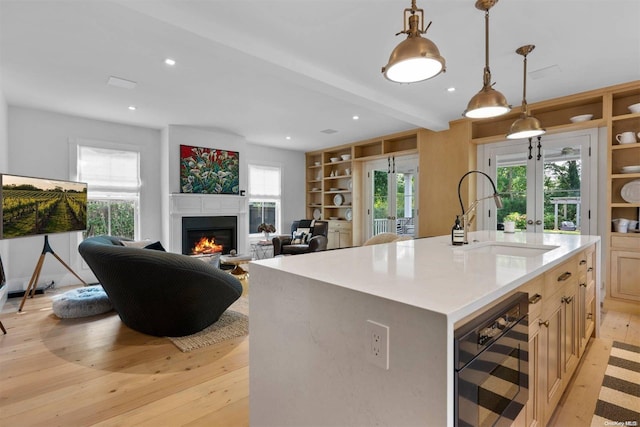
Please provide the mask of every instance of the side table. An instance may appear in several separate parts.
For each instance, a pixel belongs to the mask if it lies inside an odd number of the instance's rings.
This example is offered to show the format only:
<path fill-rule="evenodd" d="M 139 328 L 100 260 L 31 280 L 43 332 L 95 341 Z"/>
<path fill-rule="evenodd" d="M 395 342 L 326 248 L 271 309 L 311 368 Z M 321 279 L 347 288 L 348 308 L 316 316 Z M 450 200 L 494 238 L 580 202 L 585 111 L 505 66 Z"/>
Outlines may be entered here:
<path fill-rule="evenodd" d="M 265 259 L 273 257 L 273 243 L 270 241 L 259 241 L 259 242 L 251 244 L 251 250 L 254 255 L 255 259 L 258 260 Z"/>
<path fill-rule="evenodd" d="M 245 264 L 252 260 L 252 256 L 248 255 L 239 254 L 234 256 L 228 255 L 220 255 L 220 263 L 234 265 L 235 267 L 230 273 L 235 276 L 242 276 L 247 274 L 247 271 L 240 267 L 240 264 Z"/>

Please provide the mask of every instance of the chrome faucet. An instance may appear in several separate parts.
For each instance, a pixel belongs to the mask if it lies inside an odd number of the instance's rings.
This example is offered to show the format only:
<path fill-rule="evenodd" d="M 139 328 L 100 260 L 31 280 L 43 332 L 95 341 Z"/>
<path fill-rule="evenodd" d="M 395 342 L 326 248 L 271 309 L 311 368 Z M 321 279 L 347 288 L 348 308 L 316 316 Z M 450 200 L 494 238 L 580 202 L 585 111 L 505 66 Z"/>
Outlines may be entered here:
<path fill-rule="evenodd" d="M 495 185 L 492 179 L 485 173 L 477 170 L 473 170 L 464 174 L 460 180 L 458 186 L 458 196 L 462 212 L 463 229 L 464 233 L 463 244 L 468 244 L 468 231 L 472 221 L 473 217 L 470 220 L 469 216 L 477 207 L 480 201 L 491 198 L 493 198 L 498 209 L 502 209 L 503 205 L 502 201 L 498 193 Z M 484 175 L 490 182 L 494 190 L 494 194 L 474 201 L 466 212 L 465 211 L 460 192 L 461 186 L 463 179 L 471 173 L 478 173 Z"/>

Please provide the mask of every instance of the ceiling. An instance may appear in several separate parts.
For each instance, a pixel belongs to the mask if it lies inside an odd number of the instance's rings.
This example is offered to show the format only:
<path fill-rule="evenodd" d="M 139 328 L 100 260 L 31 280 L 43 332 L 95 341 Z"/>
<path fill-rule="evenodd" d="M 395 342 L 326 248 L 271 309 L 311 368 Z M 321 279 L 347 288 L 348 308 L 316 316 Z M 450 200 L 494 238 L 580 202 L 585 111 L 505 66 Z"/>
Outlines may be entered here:
<path fill-rule="evenodd" d="M 426 21 L 433 21 L 426 36 L 436 43 L 447 62 L 447 72 L 424 82 L 404 86 L 386 80 L 380 73 L 394 47 L 405 37 L 393 35 L 402 30 L 403 9 L 410 6 L 410 0 L 234 0 L 72 1 L 0 0 L 0 85 L 9 105 L 25 106 L 91 118 L 161 129 L 171 124 L 211 128 L 243 136 L 252 143 L 304 151 L 319 149 L 418 127 L 443 131 L 451 120 L 459 119 L 469 99 L 481 88 L 484 59 L 484 13 L 474 8 L 474 0 L 417 0 L 417 6 L 425 9 Z M 523 44 L 537 45 L 528 58 L 527 99 L 529 103 L 638 79 L 640 75 L 640 0 L 502 0 L 490 11 L 490 63 L 495 87 L 516 107 L 522 98 L 522 58 L 514 50 Z M 106 85 L 110 75 L 137 82 L 134 90 Z M 163 63 L 167 56 L 178 61 L 172 68 Z M 322 133 L 329 128 L 338 132 Z"/>

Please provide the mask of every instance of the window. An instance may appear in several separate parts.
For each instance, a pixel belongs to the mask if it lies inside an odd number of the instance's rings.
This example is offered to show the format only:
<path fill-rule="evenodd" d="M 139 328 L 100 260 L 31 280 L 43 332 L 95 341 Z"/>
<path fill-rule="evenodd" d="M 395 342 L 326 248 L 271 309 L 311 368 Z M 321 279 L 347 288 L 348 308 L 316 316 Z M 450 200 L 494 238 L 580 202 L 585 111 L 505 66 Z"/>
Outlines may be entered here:
<path fill-rule="evenodd" d="M 249 164 L 249 234 L 258 234 L 258 225 L 262 223 L 273 224 L 278 232 L 280 229 L 280 208 L 281 186 L 281 170 L 279 167 L 256 165 Z"/>
<path fill-rule="evenodd" d="M 88 205 L 87 209 L 88 227 L 84 237 L 104 234 L 124 237 L 135 239 L 139 237 L 137 227 L 139 214 L 140 171 L 138 152 L 78 145 L 78 180 L 88 183 Z"/>

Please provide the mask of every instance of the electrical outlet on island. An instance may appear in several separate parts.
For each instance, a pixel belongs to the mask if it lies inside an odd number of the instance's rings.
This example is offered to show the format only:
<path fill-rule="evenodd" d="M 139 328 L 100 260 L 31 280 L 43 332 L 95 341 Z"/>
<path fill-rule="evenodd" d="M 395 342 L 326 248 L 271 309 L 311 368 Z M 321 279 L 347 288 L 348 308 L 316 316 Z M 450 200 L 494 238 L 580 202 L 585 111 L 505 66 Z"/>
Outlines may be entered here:
<path fill-rule="evenodd" d="M 389 327 L 371 320 L 367 320 L 365 330 L 366 338 L 367 342 L 366 357 L 369 362 L 383 369 L 388 370 L 389 368 Z"/>

